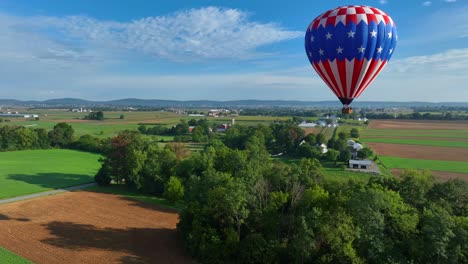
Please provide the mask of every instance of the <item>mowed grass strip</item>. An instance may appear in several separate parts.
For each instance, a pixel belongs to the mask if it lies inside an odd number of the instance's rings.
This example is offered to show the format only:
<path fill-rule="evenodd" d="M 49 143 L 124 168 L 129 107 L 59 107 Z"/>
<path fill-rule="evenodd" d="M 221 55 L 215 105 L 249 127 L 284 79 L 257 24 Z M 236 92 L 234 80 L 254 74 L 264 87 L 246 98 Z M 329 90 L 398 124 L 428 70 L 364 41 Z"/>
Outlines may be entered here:
<path fill-rule="evenodd" d="M 464 173 L 468 173 L 468 162 L 451 161 L 429 160 L 413 159 L 397 157 L 385 156 L 379 156 L 379 158 L 388 169 L 423 169 L 428 170 L 449 172 Z"/>
<path fill-rule="evenodd" d="M 88 183 L 94 181 L 94 176 L 100 167 L 98 160 L 101 155 L 84 152 L 58 149 L 51 149 L 47 150 L 32 150 L 8 152 L 0 152 L 0 199 L 46 191 Z"/>
<path fill-rule="evenodd" d="M 0 263 L 15 264 L 31 264 L 33 263 L 29 261 L 19 256 L 18 256 L 4 248 L 0 247 Z"/>
<path fill-rule="evenodd" d="M 414 139 L 394 138 L 372 138 L 366 137 L 368 138 L 363 138 L 361 139 L 365 142 L 388 143 L 394 144 L 413 145 L 437 146 L 442 147 L 451 147 L 468 148 L 468 142 L 460 141 L 435 140 Z"/>

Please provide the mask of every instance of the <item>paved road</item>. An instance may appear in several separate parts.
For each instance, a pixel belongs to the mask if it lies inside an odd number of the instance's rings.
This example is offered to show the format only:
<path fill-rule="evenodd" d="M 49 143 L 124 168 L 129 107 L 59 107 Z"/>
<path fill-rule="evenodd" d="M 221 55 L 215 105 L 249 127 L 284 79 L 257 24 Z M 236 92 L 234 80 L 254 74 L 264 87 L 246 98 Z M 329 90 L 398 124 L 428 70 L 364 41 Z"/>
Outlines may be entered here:
<path fill-rule="evenodd" d="M 85 184 L 66 188 L 49 191 L 32 194 L 14 197 L 12 198 L 0 199 L 0 204 L 2 204 L 14 202 L 31 199 L 46 196 L 52 195 L 65 192 L 82 189 L 96 185 L 96 183 L 87 183 L 89 184 Z"/>

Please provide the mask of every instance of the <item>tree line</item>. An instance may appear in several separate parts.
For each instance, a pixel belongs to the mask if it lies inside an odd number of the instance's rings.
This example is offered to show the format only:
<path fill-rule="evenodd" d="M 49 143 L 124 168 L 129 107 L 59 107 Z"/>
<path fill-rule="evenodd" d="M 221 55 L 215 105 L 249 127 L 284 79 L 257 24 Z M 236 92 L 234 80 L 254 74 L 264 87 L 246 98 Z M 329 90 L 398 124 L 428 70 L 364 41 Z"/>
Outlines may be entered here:
<path fill-rule="evenodd" d="M 83 135 L 76 139 L 74 130 L 71 125 L 61 122 L 63 123 L 57 123 L 50 131 L 43 128 L 33 128 L 21 126 L 10 126 L 8 125 L 0 127 L 0 151 L 10 151 L 36 149 L 61 148 L 67 148 L 93 152 L 100 153 L 104 153 L 105 149 L 108 145 L 108 139 L 101 139 L 88 135 Z"/>

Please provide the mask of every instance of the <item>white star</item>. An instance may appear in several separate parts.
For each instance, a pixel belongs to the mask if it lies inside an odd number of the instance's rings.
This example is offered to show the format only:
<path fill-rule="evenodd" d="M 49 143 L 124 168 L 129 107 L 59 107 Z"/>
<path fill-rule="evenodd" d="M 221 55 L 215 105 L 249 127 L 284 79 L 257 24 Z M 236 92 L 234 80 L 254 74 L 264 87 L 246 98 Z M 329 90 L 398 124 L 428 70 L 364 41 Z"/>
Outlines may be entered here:
<path fill-rule="evenodd" d="M 340 45 L 337 49 L 336 49 L 338 54 L 342 54 L 344 49 L 343 48 L 342 49 Z"/>
<path fill-rule="evenodd" d="M 378 54 L 379 53 L 381 53 L 383 49 L 381 46 L 377 49 Z"/>
<path fill-rule="evenodd" d="M 312 41 L 310 42 L 314 42 L 315 39 L 314 36 L 311 36 L 310 40 Z"/>
<path fill-rule="evenodd" d="M 331 39 L 332 35 L 329 31 L 326 35 L 326 39 Z"/>
<path fill-rule="evenodd" d="M 391 33 L 393 32 L 390 32 L 387 34 L 389 39 L 391 39 L 393 34 Z"/>
<path fill-rule="evenodd" d="M 324 50 L 320 49 L 319 52 L 320 55 L 324 55 Z"/>
<path fill-rule="evenodd" d="M 365 48 L 362 46 L 359 48 L 358 49 L 359 53 L 364 53 Z"/>
<path fill-rule="evenodd" d="M 393 49 L 390 49 L 389 52 L 390 55 L 393 51 Z"/>
<path fill-rule="evenodd" d="M 374 29 L 371 33 L 370 31 L 371 37 L 376 37 L 377 35 L 377 33 Z"/>
<path fill-rule="evenodd" d="M 354 38 L 354 36 L 356 32 L 353 32 L 351 29 L 348 33 L 347 31 L 348 37 L 349 38 Z"/>
<path fill-rule="evenodd" d="M 313 55 L 312 52 L 309 52 L 309 57 L 311 57 L 312 59 Z"/>

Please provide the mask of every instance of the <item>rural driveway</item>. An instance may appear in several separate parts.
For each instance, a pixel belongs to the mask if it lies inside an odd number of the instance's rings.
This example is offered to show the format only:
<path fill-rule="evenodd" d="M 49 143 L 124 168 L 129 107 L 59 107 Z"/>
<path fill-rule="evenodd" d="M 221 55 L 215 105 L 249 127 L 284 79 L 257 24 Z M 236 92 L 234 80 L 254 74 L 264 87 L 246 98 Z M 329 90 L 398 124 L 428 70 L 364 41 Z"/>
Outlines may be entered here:
<path fill-rule="evenodd" d="M 20 196 L 9 198 L 4 199 L 0 199 L 0 204 L 10 203 L 25 200 L 31 199 L 39 197 L 47 196 L 65 192 L 82 189 L 97 185 L 95 184 L 97 183 L 90 183 L 86 184 L 59 189 L 43 192 L 32 194 Z"/>

